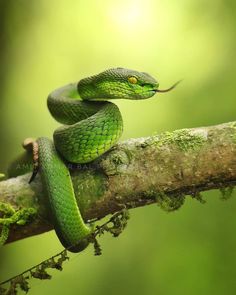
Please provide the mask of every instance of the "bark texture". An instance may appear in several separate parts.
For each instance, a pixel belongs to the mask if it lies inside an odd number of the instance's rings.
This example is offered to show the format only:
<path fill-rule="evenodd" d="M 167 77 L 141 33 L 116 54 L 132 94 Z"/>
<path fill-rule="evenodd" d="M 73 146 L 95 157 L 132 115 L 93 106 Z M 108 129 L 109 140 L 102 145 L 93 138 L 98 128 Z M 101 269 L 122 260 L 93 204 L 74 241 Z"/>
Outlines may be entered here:
<path fill-rule="evenodd" d="M 85 220 L 99 219 L 107 215 L 118 211 L 124 207 L 133 208 L 158 202 L 165 209 L 170 211 L 178 208 L 183 203 L 185 195 L 197 196 L 199 192 L 216 188 L 233 187 L 236 183 L 236 122 L 232 122 L 215 126 L 180 130 L 165 133 L 152 137 L 133 139 L 120 143 L 94 162 L 86 165 L 70 166 L 76 196 L 80 209 Z M 46 203 L 45 196 L 39 174 L 33 183 L 28 184 L 30 174 L 26 174 L 0 182 L 0 202 L 9 203 L 17 209 L 24 207 L 33 207 L 37 209 L 36 218 L 31 222 L 23 226 L 17 225 L 12 226 L 8 242 L 10 242 L 47 231 L 52 229 Z M 15 173 L 22 168 L 23 162 L 19 164 L 14 163 Z"/>

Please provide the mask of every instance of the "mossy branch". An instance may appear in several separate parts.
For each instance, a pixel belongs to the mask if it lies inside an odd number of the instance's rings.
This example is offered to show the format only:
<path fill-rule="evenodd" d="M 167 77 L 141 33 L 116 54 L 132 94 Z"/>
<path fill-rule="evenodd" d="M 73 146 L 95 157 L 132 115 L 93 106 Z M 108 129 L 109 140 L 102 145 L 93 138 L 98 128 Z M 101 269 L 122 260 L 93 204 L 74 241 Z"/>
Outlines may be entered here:
<path fill-rule="evenodd" d="M 124 208 L 133 208 L 150 204 L 157 202 L 164 210 L 171 211 L 177 209 L 183 204 L 185 194 L 199 198 L 199 192 L 217 188 L 222 189 L 228 187 L 232 188 L 236 183 L 236 121 L 215 126 L 199 128 L 178 130 L 173 132 L 166 132 L 156 136 L 128 140 L 117 145 L 101 157 L 92 163 L 85 165 L 70 166 L 76 197 L 84 219 L 88 221 L 101 218 Z M 28 184 L 29 174 L 21 176 L 0 182 L 0 202 L 9 204 L 16 209 L 28 207 L 36 209 L 36 218 L 24 225 L 12 225 L 7 243 L 41 233 L 52 229 L 48 215 L 40 175 L 38 175 L 33 183 Z M 21 161 L 13 164 L 16 173 L 20 171 L 25 163 Z"/>

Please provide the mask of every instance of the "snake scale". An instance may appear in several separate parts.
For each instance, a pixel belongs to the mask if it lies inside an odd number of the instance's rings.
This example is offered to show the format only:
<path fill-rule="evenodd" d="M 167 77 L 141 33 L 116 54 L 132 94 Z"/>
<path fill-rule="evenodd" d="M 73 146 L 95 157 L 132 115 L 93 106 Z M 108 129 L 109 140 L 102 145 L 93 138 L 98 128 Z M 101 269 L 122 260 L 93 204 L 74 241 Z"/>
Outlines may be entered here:
<path fill-rule="evenodd" d="M 70 251 L 77 252 L 86 246 L 86 238 L 91 232 L 90 227 L 84 222 L 77 204 L 69 171 L 67 167 L 67 163 L 87 163 L 92 161 L 110 149 L 118 140 L 122 133 L 123 127 L 122 116 L 117 106 L 108 100 L 115 99 L 129 99 L 133 100 L 146 99 L 151 97 L 158 92 L 165 92 L 169 91 L 175 87 L 177 83 L 168 89 L 164 90 L 158 90 L 159 85 L 157 81 L 147 73 L 121 68 L 113 68 L 83 79 L 78 82 L 67 85 L 56 90 L 49 94 L 47 102 L 50 113 L 57 121 L 64 124 L 54 132 L 53 141 L 47 138 L 43 137 L 38 138 L 36 142 L 32 143 L 34 154 L 35 167 L 34 176 L 36 169 L 40 171 L 45 190 L 48 198 L 48 205 L 52 216 L 52 220 L 57 235 L 64 247 L 69 248 Z"/>

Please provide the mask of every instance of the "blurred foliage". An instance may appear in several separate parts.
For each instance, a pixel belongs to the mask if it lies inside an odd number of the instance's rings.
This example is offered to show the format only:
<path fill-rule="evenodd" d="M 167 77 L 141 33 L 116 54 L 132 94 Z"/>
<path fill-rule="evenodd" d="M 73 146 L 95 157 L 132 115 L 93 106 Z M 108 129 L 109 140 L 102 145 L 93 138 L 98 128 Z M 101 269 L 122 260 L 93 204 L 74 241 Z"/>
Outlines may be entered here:
<path fill-rule="evenodd" d="M 50 136 L 58 125 L 50 116 L 46 106 L 46 95 L 55 88 L 109 68 L 119 66 L 148 72 L 158 79 L 163 89 L 182 77 L 183 81 L 172 93 L 159 95 L 144 101 L 118 101 L 124 120 L 125 129 L 122 139 L 152 135 L 167 130 L 216 124 L 235 120 L 235 92 L 236 64 L 234 58 L 236 47 L 236 2 L 232 0 L 172 0 L 168 1 L 154 0 L 122 0 L 118 1 L 98 0 L 39 1 L 14 0 L 0 2 L 0 141 L 0 172 L 5 172 L 8 164 L 21 150 L 20 144 L 26 136 Z M 93 257 L 91 248 L 82 254 L 73 254 L 62 273 L 55 273 L 52 282 L 32 282 L 32 294 L 98 294 L 153 294 L 230 295 L 236 292 L 235 271 L 236 257 L 235 217 L 236 201 L 234 197 L 224 203 L 220 199 L 220 191 L 211 191 L 203 196 L 208 202 L 204 205 L 188 198 L 181 210 L 169 215 L 154 206 L 132 210 L 127 230 L 116 240 L 105 236 L 102 240 L 103 256 Z M 61 250 L 54 232 L 9 244 L 0 250 L 0 281 L 16 274 Z"/>

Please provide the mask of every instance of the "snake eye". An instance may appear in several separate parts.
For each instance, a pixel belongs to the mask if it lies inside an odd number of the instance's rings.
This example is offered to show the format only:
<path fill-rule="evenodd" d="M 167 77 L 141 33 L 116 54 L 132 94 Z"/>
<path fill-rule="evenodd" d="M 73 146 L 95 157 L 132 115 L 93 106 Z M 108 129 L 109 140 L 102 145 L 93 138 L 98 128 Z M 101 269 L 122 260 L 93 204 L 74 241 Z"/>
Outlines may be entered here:
<path fill-rule="evenodd" d="M 128 81 L 132 84 L 137 84 L 138 81 L 136 77 L 132 76 L 128 78 Z"/>

